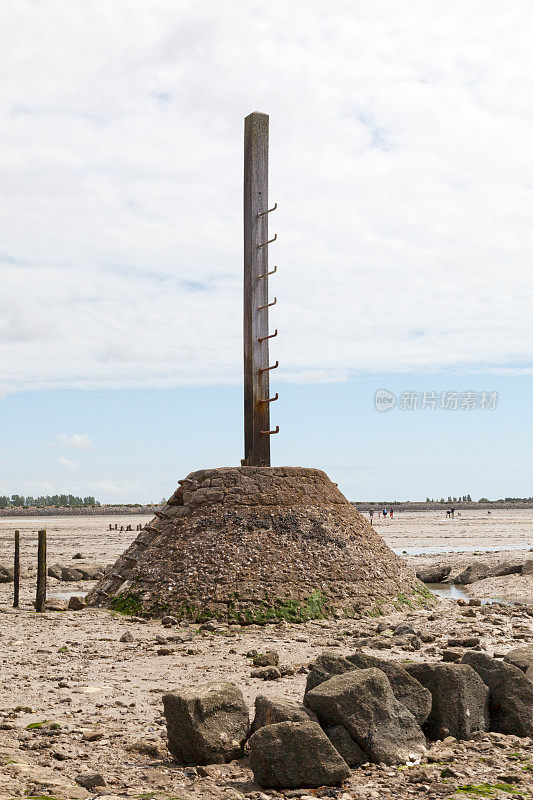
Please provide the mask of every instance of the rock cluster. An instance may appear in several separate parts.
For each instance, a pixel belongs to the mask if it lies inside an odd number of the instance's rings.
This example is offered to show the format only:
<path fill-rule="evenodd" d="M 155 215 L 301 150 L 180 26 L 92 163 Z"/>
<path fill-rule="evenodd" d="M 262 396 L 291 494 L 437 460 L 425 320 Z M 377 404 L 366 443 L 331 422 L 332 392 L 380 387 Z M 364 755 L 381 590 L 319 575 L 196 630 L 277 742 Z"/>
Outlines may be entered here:
<path fill-rule="evenodd" d="M 282 619 L 298 621 L 335 615 L 353 615 L 374 606 L 379 612 L 397 600 L 414 606 L 433 602 L 430 594 L 400 558 L 393 553 L 320 469 L 242 467 L 203 470 L 189 475 L 161 510 L 90 594 L 88 604 L 161 616 L 168 615 L 198 621 L 213 619 L 242 623 L 264 623 Z"/>
<path fill-rule="evenodd" d="M 78 562 L 75 567 L 60 564 L 56 563 L 48 567 L 47 572 L 48 576 L 60 581 L 67 582 L 90 581 L 101 579 L 105 574 L 106 570 L 103 566 L 98 566 L 80 565 Z"/>
<path fill-rule="evenodd" d="M 480 651 L 465 653 L 460 663 L 437 662 L 400 665 L 357 652 L 347 659 L 325 652 L 310 665 L 303 705 L 257 696 L 255 704 L 255 717 L 249 729 L 248 712 L 241 691 L 231 684 L 212 686 L 200 693 L 172 692 L 163 698 L 169 741 L 169 749 L 179 763 L 187 765 L 223 763 L 242 755 L 246 744 L 255 780 L 264 787 L 289 789 L 339 785 L 349 774 L 349 769 L 369 762 L 385 765 L 419 762 L 427 753 L 427 741 L 467 740 L 488 730 L 523 737 L 533 737 L 533 685 L 522 669 L 508 662 L 495 659 Z M 522 648 L 522 652 L 512 651 L 508 656 L 531 668 L 531 648 Z"/>

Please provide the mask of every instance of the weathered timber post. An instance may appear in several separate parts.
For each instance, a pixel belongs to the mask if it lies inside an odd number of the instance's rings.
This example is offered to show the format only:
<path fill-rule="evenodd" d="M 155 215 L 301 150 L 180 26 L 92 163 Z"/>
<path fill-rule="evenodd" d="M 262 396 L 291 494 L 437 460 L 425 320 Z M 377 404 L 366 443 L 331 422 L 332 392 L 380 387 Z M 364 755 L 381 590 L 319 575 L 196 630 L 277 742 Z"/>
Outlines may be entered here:
<path fill-rule="evenodd" d="M 19 530 L 15 530 L 14 537 L 14 592 L 13 607 L 18 609 L 19 605 L 20 575 L 20 534 Z"/>
<path fill-rule="evenodd" d="M 38 533 L 38 545 L 37 568 L 37 586 L 35 607 L 37 612 L 41 612 L 45 611 L 46 601 L 46 530 L 40 530 Z"/>
<path fill-rule="evenodd" d="M 244 415 L 245 457 L 242 464 L 252 466 L 270 466 L 270 427 L 269 368 L 269 351 L 268 308 L 268 148 L 269 116 L 255 111 L 245 118 L 244 145 L 244 350 Z"/>

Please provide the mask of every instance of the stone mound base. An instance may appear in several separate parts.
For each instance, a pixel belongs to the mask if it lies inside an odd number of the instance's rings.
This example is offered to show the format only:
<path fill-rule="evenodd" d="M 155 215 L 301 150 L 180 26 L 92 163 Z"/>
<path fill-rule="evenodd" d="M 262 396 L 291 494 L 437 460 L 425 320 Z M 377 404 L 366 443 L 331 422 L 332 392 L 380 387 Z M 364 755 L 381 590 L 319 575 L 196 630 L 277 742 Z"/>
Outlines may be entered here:
<path fill-rule="evenodd" d="M 340 614 L 351 616 L 366 611 L 378 615 L 390 604 L 407 607 L 431 602 L 431 595 L 400 558 L 393 553 L 323 472 L 317 469 L 281 467 L 240 467 L 201 470 L 188 475 L 167 503 L 87 597 L 89 604 L 135 614 L 172 615 L 196 621 L 214 619 L 244 623 L 264 623 L 282 619 L 297 621 Z"/>

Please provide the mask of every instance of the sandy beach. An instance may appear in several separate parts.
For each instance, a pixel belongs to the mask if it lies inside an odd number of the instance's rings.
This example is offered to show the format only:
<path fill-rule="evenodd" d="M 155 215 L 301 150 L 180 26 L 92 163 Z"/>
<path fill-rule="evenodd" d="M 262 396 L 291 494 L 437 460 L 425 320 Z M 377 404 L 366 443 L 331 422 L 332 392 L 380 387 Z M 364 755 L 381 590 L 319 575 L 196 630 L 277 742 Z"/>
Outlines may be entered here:
<path fill-rule="evenodd" d="M 36 614 L 32 609 L 35 587 L 36 530 L 45 526 L 48 533 L 48 564 L 111 564 L 136 536 L 135 532 L 109 530 L 109 523 L 135 528 L 146 516 L 0 520 L 0 564 L 11 563 L 14 528 L 20 529 L 23 575 L 20 612 L 11 609 L 12 583 L 0 584 L 0 628 L 3 698 L 0 708 L 1 746 L 0 799 L 32 795 L 62 798 L 149 798 L 153 800 L 268 800 L 288 793 L 264 792 L 254 781 L 247 759 L 206 768 L 181 768 L 168 757 L 161 695 L 173 687 L 195 687 L 230 679 L 241 688 L 252 715 L 256 696 L 298 701 L 303 697 L 308 663 L 324 650 L 344 657 L 358 648 L 369 654 L 397 661 L 440 661 L 456 637 L 473 637 L 488 654 L 498 655 L 533 642 L 533 619 L 527 606 L 471 607 L 466 600 L 437 600 L 433 609 L 408 609 L 375 619 L 312 621 L 298 625 L 284 623 L 259 627 L 181 625 L 165 629 L 159 620 L 143 620 L 94 609 Z M 516 796 L 531 797 L 532 774 L 522 768 L 533 763 L 533 743 L 516 737 L 487 733 L 468 741 L 449 741 L 447 757 L 454 765 L 445 781 L 441 776 L 443 766 L 425 761 L 418 772 L 375 764 L 354 771 L 344 790 L 314 794 L 344 800 L 392 800 L 417 795 L 423 786 L 431 798 L 461 797 L 461 785 L 517 786 Z M 527 558 L 532 542 L 533 514 L 503 512 L 489 516 L 474 512 L 451 521 L 433 512 L 405 515 L 376 523 L 377 531 L 414 566 L 444 562 L 452 564 L 452 575 L 477 559 Z M 472 594 L 533 597 L 532 576 L 511 575 L 462 587 Z M 285 677 L 270 682 L 252 677 L 250 654 L 273 649 L 290 669 Z M 49 579 L 50 602 L 86 592 L 93 582 L 67 583 Z M 86 775 L 98 773 L 106 783 L 95 791 L 79 785 Z M 407 623 L 415 633 L 415 639 L 392 635 L 399 623 Z M 515 760 L 518 745 L 523 763 Z M 483 755 L 495 749 L 489 761 Z M 304 789 L 296 797 L 310 796 Z"/>
<path fill-rule="evenodd" d="M 393 519 L 374 516 L 374 528 L 393 550 L 404 557 L 414 569 L 436 563 L 450 565 L 452 577 L 471 564 L 479 562 L 493 565 L 505 560 L 525 560 L 533 555 L 533 510 L 495 510 L 489 515 L 484 511 L 466 511 L 449 520 L 442 512 L 416 512 L 396 514 Z M 37 548 L 37 532 L 41 527 L 47 530 L 47 560 L 49 565 L 56 563 L 75 565 L 72 556 L 81 552 L 85 564 L 106 566 L 113 563 L 136 537 L 135 526 L 148 523 L 147 515 L 124 515 L 114 517 L 104 516 L 8 518 L 0 520 L 0 564 L 11 565 L 13 553 L 13 532 L 20 529 L 22 570 L 25 577 L 20 591 L 23 602 L 33 602 L 33 584 L 31 578 L 35 571 Z M 533 576 L 510 576 L 482 580 L 464 588 L 471 596 L 533 603 Z M 49 597 L 64 597 L 77 591 L 87 592 L 93 584 L 88 582 L 72 585 L 50 579 Z M 10 591 L 9 584 L 0 585 L 0 600 L 6 603 Z M 132 531 L 119 531 L 128 525 L 132 527 Z"/>

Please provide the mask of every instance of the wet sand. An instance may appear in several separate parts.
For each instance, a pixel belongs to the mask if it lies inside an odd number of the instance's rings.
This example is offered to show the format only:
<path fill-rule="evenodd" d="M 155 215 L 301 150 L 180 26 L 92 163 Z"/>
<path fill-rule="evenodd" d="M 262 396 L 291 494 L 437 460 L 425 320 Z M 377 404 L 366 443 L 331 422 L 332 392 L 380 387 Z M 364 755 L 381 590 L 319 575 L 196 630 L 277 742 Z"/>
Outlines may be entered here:
<path fill-rule="evenodd" d="M 436 563 L 446 563 L 452 566 L 452 577 L 476 560 L 493 565 L 505 561 L 533 559 L 533 510 L 523 510 L 494 510 L 489 516 L 485 510 L 466 511 L 448 520 L 442 511 L 398 513 L 393 519 L 374 517 L 374 528 L 394 550 L 405 558 L 414 569 Z M 125 515 L 113 517 L 105 516 L 22 518 L 0 519 L 0 564 L 8 566 L 13 562 L 13 531 L 19 528 L 21 539 L 21 560 L 24 579 L 21 591 L 22 602 L 28 604 L 32 602 L 37 549 L 37 532 L 41 527 L 47 530 L 48 564 L 60 563 L 75 567 L 76 561 L 71 557 L 80 551 L 85 556 L 83 563 L 94 565 L 111 565 L 137 536 L 135 529 L 138 523 L 145 525 L 150 520 L 146 515 Z M 509 576 L 484 580 L 465 588 L 471 596 L 533 603 L 533 576 Z M 50 579 L 49 597 L 63 597 L 88 591 L 93 583 L 65 584 Z M 0 602 L 6 602 L 12 589 L 9 584 L 0 585 Z M 124 527 L 131 525 L 133 532 L 109 530 L 109 523 Z"/>

